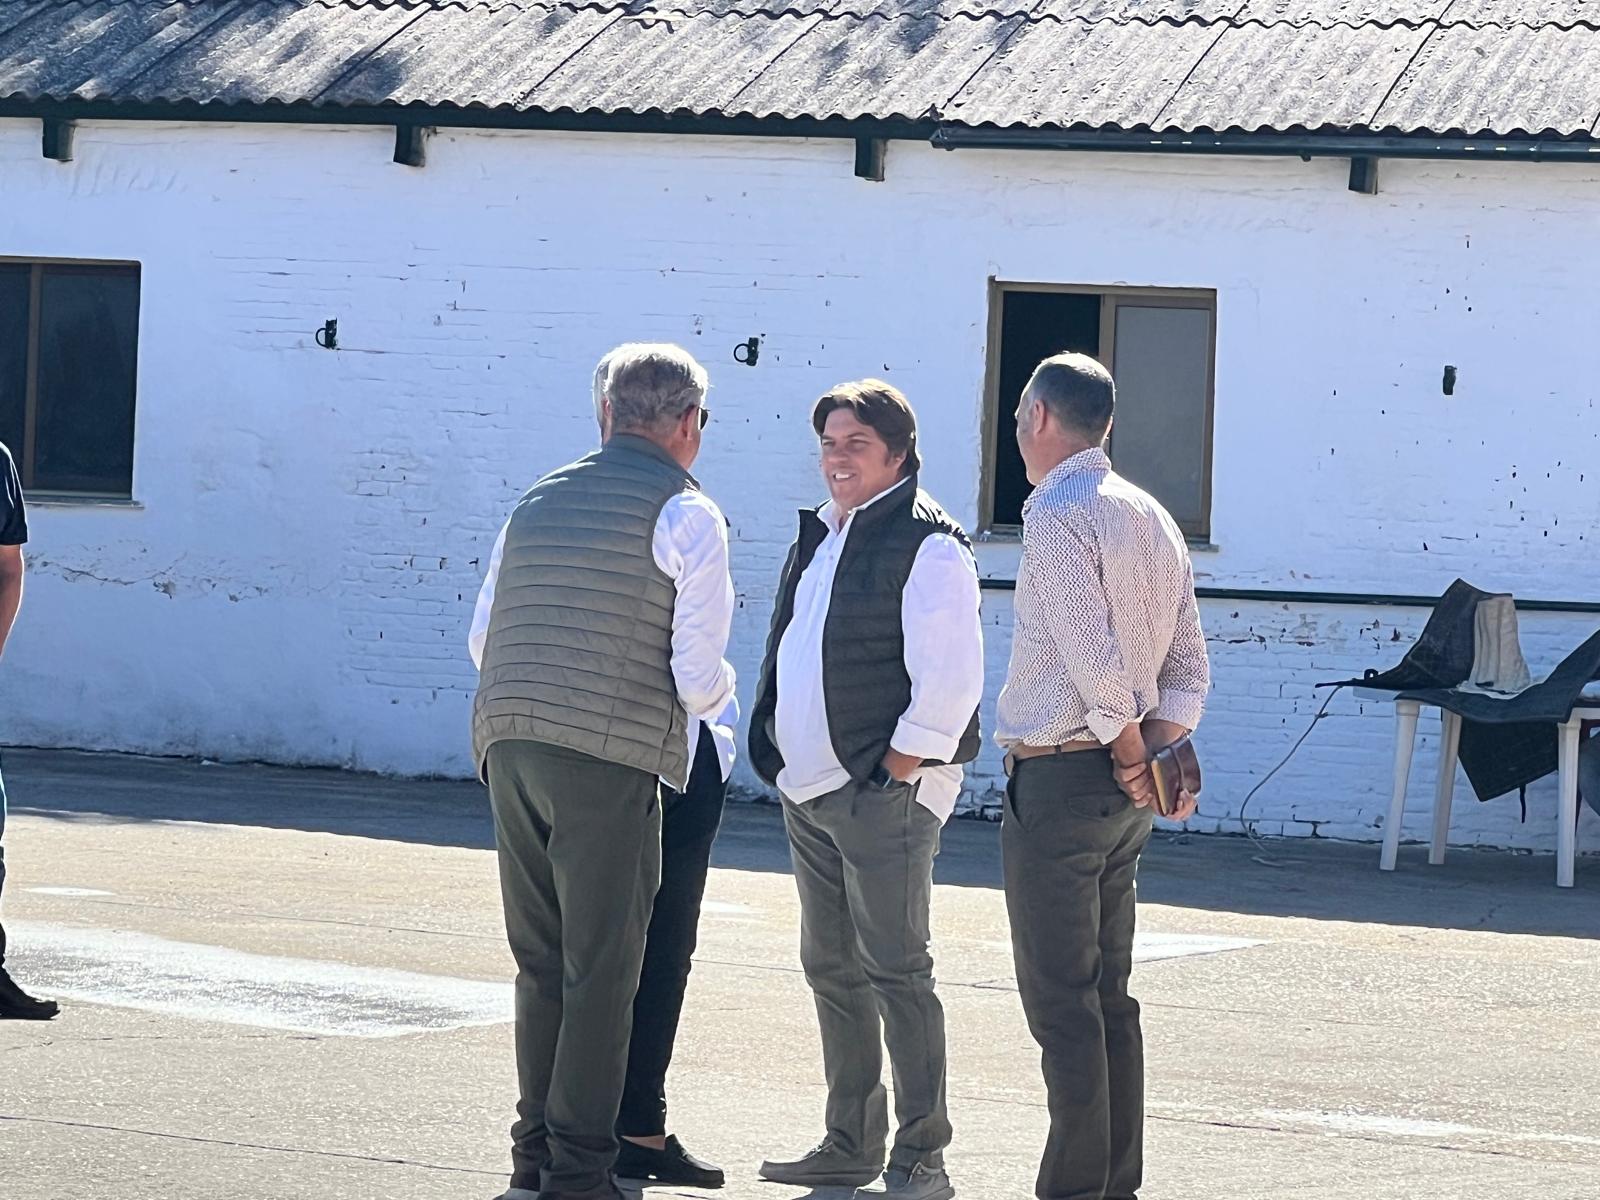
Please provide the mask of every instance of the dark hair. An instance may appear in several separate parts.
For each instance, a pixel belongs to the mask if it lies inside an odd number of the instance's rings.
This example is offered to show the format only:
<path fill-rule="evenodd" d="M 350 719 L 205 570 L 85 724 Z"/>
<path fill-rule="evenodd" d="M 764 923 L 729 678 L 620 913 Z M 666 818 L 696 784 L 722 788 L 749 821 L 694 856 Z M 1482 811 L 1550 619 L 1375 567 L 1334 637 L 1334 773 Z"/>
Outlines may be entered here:
<path fill-rule="evenodd" d="M 1064 353 L 1045 358 L 1035 370 L 1024 392 L 1031 392 L 1039 403 L 1045 404 L 1051 412 L 1064 426 L 1095 442 L 1103 440 L 1110 426 L 1115 406 L 1115 387 L 1111 374 L 1096 360 L 1084 354 Z"/>
<path fill-rule="evenodd" d="M 904 454 L 903 474 L 908 475 L 920 468 L 921 462 L 917 447 L 916 417 L 905 395 L 889 383 L 874 378 L 837 385 L 820 398 L 813 411 L 812 422 L 818 437 L 822 435 L 829 415 L 837 409 L 849 409 L 861 423 L 872 428 L 883 438 L 891 455 Z"/>

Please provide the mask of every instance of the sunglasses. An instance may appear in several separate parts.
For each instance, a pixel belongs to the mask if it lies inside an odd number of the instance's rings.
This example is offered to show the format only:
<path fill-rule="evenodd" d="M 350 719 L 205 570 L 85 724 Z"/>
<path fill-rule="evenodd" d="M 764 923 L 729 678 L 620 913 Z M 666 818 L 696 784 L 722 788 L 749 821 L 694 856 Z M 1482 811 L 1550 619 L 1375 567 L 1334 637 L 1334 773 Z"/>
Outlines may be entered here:
<path fill-rule="evenodd" d="M 699 415 L 698 419 L 699 427 L 703 431 L 706 427 L 710 418 L 710 410 L 706 407 L 701 405 L 696 407 Z"/>

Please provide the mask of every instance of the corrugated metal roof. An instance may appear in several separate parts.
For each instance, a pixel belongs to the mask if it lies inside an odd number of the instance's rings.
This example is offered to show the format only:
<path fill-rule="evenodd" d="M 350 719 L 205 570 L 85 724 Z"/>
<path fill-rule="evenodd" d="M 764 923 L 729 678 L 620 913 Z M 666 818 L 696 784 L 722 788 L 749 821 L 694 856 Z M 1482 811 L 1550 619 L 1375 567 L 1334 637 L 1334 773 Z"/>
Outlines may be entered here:
<path fill-rule="evenodd" d="M 504 5 L 497 8 L 455 6 L 423 12 L 319 98 L 320 103 L 341 106 L 413 104 L 516 109 L 524 106 L 529 93 L 624 16 L 624 12 L 566 7 L 530 7 L 522 9 Z"/>
<path fill-rule="evenodd" d="M 0 99 L 138 104 L 172 100 L 219 106 L 291 104 L 334 109 L 405 105 L 518 113 L 688 114 L 708 116 L 903 120 L 1001 126 L 1180 131 L 1269 130 L 1591 136 L 1600 117 L 1600 0 L 0 0 Z"/>
<path fill-rule="evenodd" d="M 1474 26 L 1600 26 L 1600 5 L 1594 0 L 675 0 L 670 9 L 687 14 L 741 15 L 924 16 L 1027 16 L 1075 20 L 1155 23 L 1197 20 L 1238 24 L 1247 22 L 1332 25 L 1459 24 Z M 315 0 L 328 6 L 351 2 L 379 6 L 504 9 L 552 2 L 548 0 Z M 569 6 L 637 11 L 669 7 L 649 0 L 568 0 Z M 161 3 L 201 4 L 212 0 L 155 0 Z"/>
<path fill-rule="evenodd" d="M 1394 84 L 1428 36 L 1428 30 L 1407 26 L 1279 25 L 1226 28 L 1155 121 L 1156 126 L 1183 129 L 1281 129 L 1304 123 L 1307 114 L 1315 111 L 1320 126 L 1368 127 Z"/>
<path fill-rule="evenodd" d="M 291 103 L 314 100 L 420 13 L 406 8 L 367 5 L 326 7 L 319 3 L 242 1 L 222 6 L 222 14 L 130 83 L 130 98 L 141 100 L 197 100 L 210 103 Z M 152 11 L 149 3 L 128 4 L 125 0 L 115 7 L 131 7 L 142 14 Z M 217 5 L 198 5 L 195 10 L 215 9 Z"/>
<path fill-rule="evenodd" d="M 554 110 L 614 112 L 628 110 L 638 96 L 648 95 L 653 109 L 697 114 L 746 110 L 738 98 L 787 50 L 824 19 L 819 16 L 720 16 L 653 13 L 623 16 L 607 26 L 581 53 L 562 65 L 532 91 L 526 102 L 533 107 Z M 610 63 L 609 71 L 595 70 L 598 62 Z"/>
<path fill-rule="evenodd" d="M 845 17 L 822 20 L 739 96 L 737 110 L 758 115 L 917 118 L 936 115 L 1023 24 L 1022 18 L 863 18 Z"/>
<path fill-rule="evenodd" d="M 1342 25 L 1352 27 L 1409 25 L 1414 27 L 1438 20 L 1452 4 L 1452 0 L 1248 0 L 1237 14 L 1236 23 L 1286 24 L 1298 26 L 1313 25 L 1329 28 Z"/>
<path fill-rule="evenodd" d="M 1053 17 L 1061 21 L 1076 20 L 1125 24 L 1136 22 L 1151 24 L 1159 22 L 1178 23 L 1192 20 L 1205 21 L 1223 21 L 1232 18 L 1239 10 L 1245 0 L 1041 0 L 1034 11 L 1035 15 Z"/>
<path fill-rule="evenodd" d="M 1556 26 L 1566 28 L 1582 25 L 1600 29 L 1600 5 L 1594 0 L 1454 0 L 1442 17 L 1446 24 L 1458 24 L 1481 28 L 1492 25 L 1503 27 L 1521 26 L 1534 27 Z"/>
<path fill-rule="evenodd" d="M 204 10 L 181 5 L 151 6 L 130 21 L 128 8 L 108 0 L 95 3 L 47 6 L 7 3 L 0 11 L 0 94 L 88 99 L 127 98 L 131 84 L 151 66 L 204 30 L 231 2 Z M 24 23 L 10 19 L 31 10 Z"/>
<path fill-rule="evenodd" d="M 1482 132 L 1588 134 L 1600 113 L 1600 37 L 1588 28 L 1473 28 L 1461 26 L 1435 32 L 1399 80 L 1390 99 L 1376 115 L 1375 125 L 1477 134 Z"/>
<path fill-rule="evenodd" d="M 211 103 L 287 103 L 312 99 L 418 14 L 400 7 L 369 6 L 328 8 L 321 5 L 230 0 L 204 4 L 131 3 L 126 0 L 92 0 L 86 3 L 21 4 L 36 10 L 32 17 L 0 34 L 0 96 L 143 102 L 180 99 Z"/>
<path fill-rule="evenodd" d="M 1157 25 L 1052 21 L 1029 24 L 988 68 L 966 86 L 948 107 L 947 118 L 960 123 L 1037 126 L 1064 125 L 1129 128 L 1149 127 L 1219 35 L 1217 27 L 1198 23 Z"/>

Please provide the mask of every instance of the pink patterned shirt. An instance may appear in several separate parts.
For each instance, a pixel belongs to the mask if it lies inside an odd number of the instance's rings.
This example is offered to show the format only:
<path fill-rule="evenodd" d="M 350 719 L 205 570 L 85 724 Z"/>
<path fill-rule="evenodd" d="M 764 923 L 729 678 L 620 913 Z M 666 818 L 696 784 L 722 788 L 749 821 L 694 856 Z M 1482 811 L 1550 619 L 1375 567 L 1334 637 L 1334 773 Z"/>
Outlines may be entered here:
<path fill-rule="evenodd" d="M 1014 628 L 1008 676 L 998 702 L 996 740 L 1005 748 L 1020 744 L 1046 746 L 1075 741 L 1111 742 L 1127 725 L 1153 716 L 1192 729 L 1198 725 L 1209 688 L 1209 663 L 1198 613 L 1187 543 L 1173 519 L 1156 500 L 1115 473 L 1106 454 L 1098 448 L 1075 454 L 1052 470 L 1023 504 L 1023 553 L 1014 599 Z"/>

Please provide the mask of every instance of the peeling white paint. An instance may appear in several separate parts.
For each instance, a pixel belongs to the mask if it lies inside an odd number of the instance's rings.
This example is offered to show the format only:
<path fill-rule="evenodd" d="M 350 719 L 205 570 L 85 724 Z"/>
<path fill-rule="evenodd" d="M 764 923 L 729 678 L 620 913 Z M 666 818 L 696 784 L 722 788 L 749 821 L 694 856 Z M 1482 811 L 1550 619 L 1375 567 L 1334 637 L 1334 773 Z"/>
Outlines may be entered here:
<path fill-rule="evenodd" d="M 1352 195 L 1342 161 L 939 151 L 893 142 L 884 183 L 861 184 L 847 142 L 440 130 L 420 171 L 394 165 L 392 129 L 80 122 L 73 163 L 41 160 L 36 120 L 0 119 L 0 165 L 7 201 L 0 253 L 142 263 L 135 509 L 40 507 L 33 523 L 36 578 L 0 679 L 6 739 L 27 743 L 468 776 L 467 716 L 475 679 L 463 642 L 484 560 L 513 499 L 543 470 L 593 445 L 588 376 L 599 354 L 624 338 L 681 340 L 709 365 L 715 414 L 696 473 L 729 514 L 738 608 L 731 651 L 746 712 L 795 508 L 819 499 L 809 405 L 838 380 L 886 373 L 919 408 L 925 485 L 970 527 L 978 513 L 989 280 L 1216 289 L 1218 300 L 1212 542 L 1195 566 L 1211 585 L 1439 594 L 1457 574 L 1482 587 L 1544 598 L 1600 599 L 1600 389 L 1588 362 L 1600 244 L 1594 232 L 1597 171 L 1581 165 L 1388 162 L 1379 196 Z M 1239 802 L 1293 744 L 1320 700 L 1311 684 L 1395 663 L 1425 612 L 1228 603 L 1203 606 L 1217 680 L 1204 729 L 1208 789 L 1192 829 L 1238 831 Z M 1251 805 L 1259 832 L 1381 838 L 1392 762 L 1392 715 L 1344 696 L 1298 757 Z M 1538 787 L 1525 826 L 1515 799 L 1456 806 L 1458 842 L 1551 848 L 1554 794 Z M 1523 629 L 1530 666 L 1546 669 L 1594 629 L 1594 618 L 1529 613 Z M 988 674 L 985 728 L 1005 669 L 1011 599 L 993 591 L 984 600 Z M 964 805 L 993 807 L 1002 779 L 992 744 L 969 770 Z M 979 544 L 985 574 L 1015 577 L 1015 545 Z M 1430 748 L 1422 747 L 1411 835 L 1425 834 Z M 732 347 L 759 334 L 764 348 L 756 369 L 735 364 Z M 338 318 L 341 350 L 318 349 L 312 331 Z M 1441 394 L 1442 364 L 1459 369 L 1454 395 Z M 1595 846 L 1600 819 L 1586 814 L 1580 843 Z"/>

